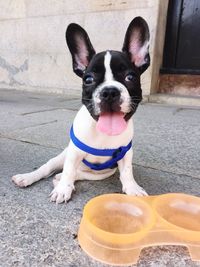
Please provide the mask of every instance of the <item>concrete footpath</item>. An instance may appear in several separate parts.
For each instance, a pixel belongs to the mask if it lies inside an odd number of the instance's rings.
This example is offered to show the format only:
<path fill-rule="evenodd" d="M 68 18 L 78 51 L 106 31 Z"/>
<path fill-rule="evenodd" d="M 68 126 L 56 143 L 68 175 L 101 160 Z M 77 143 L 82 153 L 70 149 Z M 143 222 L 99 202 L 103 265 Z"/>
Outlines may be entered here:
<path fill-rule="evenodd" d="M 121 185 L 117 175 L 102 181 L 89 181 L 77 182 L 75 195 L 70 203 L 57 205 L 49 202 L 49 194 L 53 187 L 52 178 L 43 180 L 25 189 L 17 188 L 11 181 L 11 175 L 32 171 L 60 152 L 68 143 L 68 132 L 74 117 L 81 104 L 79 99 L 60 95 L 47 95 L 4 90 L 0 90 L 0 266 L 4 267 L 11 266 L 35 266 L 98 267 L 106 266 L 91 259 L 79 247 L 76 236 L 84 206 L 88 200 L 97 195 L 105 193 L 121 192 Z M 186 107 L 164 106 L 153 104 L 142 104 L 134 116 L 135 126 L 134 149 L 134 159 L 133 164 L 135 179 L 150 194 L 158 194 L 170 192 L 182 192 L 200 196 L 200 109 Z M 161 267 L 165 266 L 172 267 L 200 266 L 200 262 L 191 262 L 187 248 L 178 246 L 161 246 L 157 247 L 146 248 L 142 251 L 137 267 Z"/>

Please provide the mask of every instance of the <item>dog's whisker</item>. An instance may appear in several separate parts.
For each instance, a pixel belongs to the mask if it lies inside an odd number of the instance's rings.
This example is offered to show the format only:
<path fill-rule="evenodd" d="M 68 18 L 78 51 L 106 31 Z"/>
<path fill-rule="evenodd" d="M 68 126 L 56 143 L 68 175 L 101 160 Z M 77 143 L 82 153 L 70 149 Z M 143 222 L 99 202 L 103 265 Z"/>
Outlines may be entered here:
<path fill-rule="evenodd" d="M 88 99 L 82 98 L 82 100 L 89 101 L 91 101 L 91 99 Z"/>
<path fill-rule="evenodd" d="M 131 103 L 131 106 L 130 106 L 133 112 L 134 111 L 136 110 L 138 105 L 134 103 Z"/>
<path fill-rule="evenodd" d="M 82 97 L 82 100 L 92 101 L 92 99 L 90 98 L 86 98 Z"/>
<path fill-rule="evenodd" d="M 92 111 L 93 109 L 93 103 L 89 103 L 87 106 L 88 110 Z"/>
<path fill-rule="evenodd" d="M 142 98 L 132 97 L 131 96 L 131 100 L 142 100 Z"/>

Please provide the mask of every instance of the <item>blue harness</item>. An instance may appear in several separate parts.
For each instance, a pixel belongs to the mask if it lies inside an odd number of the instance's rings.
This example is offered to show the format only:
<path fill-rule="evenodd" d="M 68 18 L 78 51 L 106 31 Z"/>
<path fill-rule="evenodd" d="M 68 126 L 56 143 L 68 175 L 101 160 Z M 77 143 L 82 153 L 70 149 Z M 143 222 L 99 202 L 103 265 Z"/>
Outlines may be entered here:
<path fill-rule="evenodd" d="M 98 171 L 110 168 L 110 169 L 118 167 L 117 166 L 117 162 L 123 158 L 128 150 L 132 147 L 132 141 L 126 146 L 122 146 L 116 149 L 98 149 L 88 146 L 80 141 L 75 135 L 74 132 L 73 127 L 72 125 L 70 132 L 70 137 L 75 146 L 87 153 L 97 156 L 109 156 L 113 157 L 104 163 L 91 163 L 84 159 L 82 161 L 85 165 L 94 170 Z"/>

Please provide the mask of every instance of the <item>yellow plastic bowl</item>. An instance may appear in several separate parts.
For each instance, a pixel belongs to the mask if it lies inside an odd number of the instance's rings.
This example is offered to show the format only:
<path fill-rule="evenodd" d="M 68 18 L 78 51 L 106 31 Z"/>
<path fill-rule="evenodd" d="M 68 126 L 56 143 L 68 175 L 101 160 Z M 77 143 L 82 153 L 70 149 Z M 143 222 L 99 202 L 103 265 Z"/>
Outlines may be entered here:
<path fill-rule="evenodd" d="M 140 252 L 135 249 L 134 244 L 143 238 L 148 233 L 155 223 L 155 215 L 148 203 L 137 197 L 120 194 L 109 194 L 105 195 L 102 195 L 92 199 L 86 205 L 84 209 L 78 235 L 79 242 L 83 250 L 92 257 L 103 262 L 117 265 L 130 264 L 135 263 L 136 254 Z"/>
<path fill-rule="evenodd" d="M 171 193 L 167 194 L 161 195 L 155 198 L 152 207 L 156 212 L 159 219 L 162 223 L 162 227 L 169 230 L 170 229 L 172 233 L 179 237 L 183 240 L 188 241 L 200 241 L 200 198 L 194 196 L 178 193 Z"/>

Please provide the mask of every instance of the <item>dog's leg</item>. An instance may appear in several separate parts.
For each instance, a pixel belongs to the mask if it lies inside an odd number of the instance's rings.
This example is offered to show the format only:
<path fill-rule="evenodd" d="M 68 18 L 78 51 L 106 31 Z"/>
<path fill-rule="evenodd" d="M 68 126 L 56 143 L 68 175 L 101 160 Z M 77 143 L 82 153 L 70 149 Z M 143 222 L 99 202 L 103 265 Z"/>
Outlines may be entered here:
<path fill-rule="evenodd" d="M 120 180 L 122 184 L 122 191 L 129 195 L 135 195 L 139 196 L 143 195 L 147 195 L 147 194 L 143 188 L 139 186 L 135 180 L 133 175 L 132 164 L 132 160 L 133 152 L 131 148 L 126 154 L 123 159 L 118 162 L 118 165 L 120 173 Z"/>
<path fill-rule="evenodd" d="M 17 185 L 20 187 L 25 187 L 31 185 L 31 184 L 44 178 L 46 178 L 53 174 L 53 173 L 63 169 L 64 162 L 67 151 L 67 147 L 62 153 L 55 157 L 51 159 L 45 164 L 41 166 L 41 167 L 34 171 L 29 173 L 19 174 L 16 175 L 12 177 L 12 181 Z"/>
<path fill-rule="evenodd" d="M 84 157 L 85 153 L 81 151 L 74 147 L 74 146 L 71 142 L 68 147 L 66 158 L 66 160 L 64 163 L 63 170 L 62 174 L 56 177 L 57 179 L 58 177 L 58 183 L 57 180 L 54 184 L 56 185 L 54 189 L 51 193 L 50 196 L 50 200 L 57 203 L 58 204 L 63 202 L 67 202 L 71 197 L 72 193 L 75 188 L 74 183 L 77 179 L 77 169 L 80 163 Z"/>

